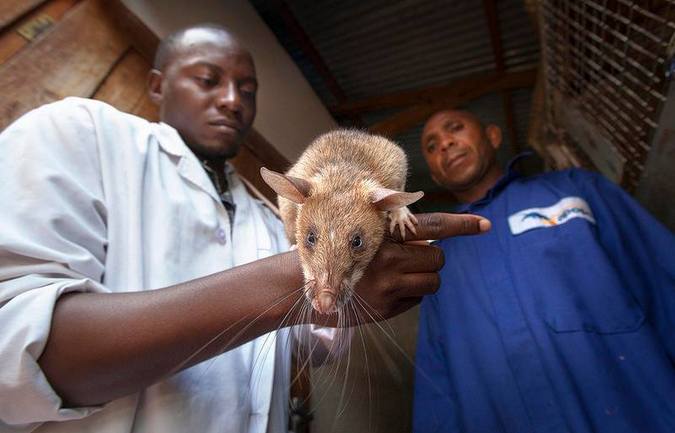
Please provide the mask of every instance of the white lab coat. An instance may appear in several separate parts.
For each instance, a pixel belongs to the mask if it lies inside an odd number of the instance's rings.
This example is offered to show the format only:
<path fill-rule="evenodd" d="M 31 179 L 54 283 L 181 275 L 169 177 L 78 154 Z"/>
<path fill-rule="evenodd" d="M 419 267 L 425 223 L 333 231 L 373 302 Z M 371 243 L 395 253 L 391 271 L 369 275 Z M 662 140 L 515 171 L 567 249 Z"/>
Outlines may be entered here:
<path fill-rule="evenodd" d="M 236 208 L 233 228 L 206 172 L 172 127 L 147 121 L 118 111 L 105 103 L 78 98 L 69 98 L 37 109 L 19 119 L 0 135 L 0 432 L 88 432 L 107 433 L 236 432 L 257 433 L 286 431 L 290 356 L 288 330 L 276 331 L 175 375 L 140 392 L 99 407 L 64 408 L 37 363 L 48 336 L 54 304 L 60 295 L 70 291 L 112 292 L 156 289 L 203 276 L 280 252 L 288 248 L 281 224 L 265 206 L 252 198 L 229 166 L 227 172 Z"/>

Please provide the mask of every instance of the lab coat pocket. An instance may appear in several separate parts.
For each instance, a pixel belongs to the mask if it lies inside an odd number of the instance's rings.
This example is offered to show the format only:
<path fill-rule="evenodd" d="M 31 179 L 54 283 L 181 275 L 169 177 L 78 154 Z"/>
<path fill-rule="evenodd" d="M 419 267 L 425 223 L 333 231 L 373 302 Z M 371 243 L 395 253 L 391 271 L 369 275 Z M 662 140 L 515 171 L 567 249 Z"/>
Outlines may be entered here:
<path fill-rule="evenodd" d="M 557 333 L 580 332 L 589 332 L 601 334 L 609 334 L 631 332 L 639 329 L 644 321 L 644 314 L 632 291 L 621 278 L 614 265 L 596 238 L 596 226 L 582 219 L 577 220 L 545 231 L 557 230 L 555 241 L 544 243 L 538 242 L 527 245 L 523 244 L 520 249 L 530 257 L 531 269 L 524 273 L 530 280 L 527 285 L 531 287 L 533 307 L 552 331 Z"/>

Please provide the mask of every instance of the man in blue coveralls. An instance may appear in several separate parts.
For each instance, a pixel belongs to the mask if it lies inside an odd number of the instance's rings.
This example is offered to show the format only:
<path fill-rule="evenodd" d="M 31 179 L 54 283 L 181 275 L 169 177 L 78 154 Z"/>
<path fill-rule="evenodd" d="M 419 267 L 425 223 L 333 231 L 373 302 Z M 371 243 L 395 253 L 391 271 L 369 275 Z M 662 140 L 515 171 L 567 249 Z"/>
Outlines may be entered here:
<path fill-rule="evenodd" d="M 436 294 L 426 297 L 421 305 L 414 412 L 414 432 L 605 433 L 675 433 L 675 237 L 621 189 L 596 173 L 574 169 L 521 178 L 510 163 L 504 172 L 494 158 L 501 141 L 501 130 L 493 125 L 484 125 L 473 114 L 460 111 L 441 111 L 430 118 L 424 127 L 421 145 L 433 178 L 463 204 L 458 211 L 481 215 L 492 221 L 492 231 L 484 236 L 447 238 L 438 243 L 448 259 L 441 272 L 442 286 Z"/>

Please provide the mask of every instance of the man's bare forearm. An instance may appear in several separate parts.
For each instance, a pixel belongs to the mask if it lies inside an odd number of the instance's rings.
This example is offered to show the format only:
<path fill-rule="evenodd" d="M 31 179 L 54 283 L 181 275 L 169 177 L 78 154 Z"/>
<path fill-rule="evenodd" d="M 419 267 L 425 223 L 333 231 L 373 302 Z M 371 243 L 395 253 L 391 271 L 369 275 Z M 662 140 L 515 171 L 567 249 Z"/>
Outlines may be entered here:
<path fill-rule="evenodd" d="M 237 346 L 280 327 L 302 294 L 303 279 L 297 251 L 271 257 L 206 277 L 167 288 L 142 292 L 107 294 L 81 293 L 65 295 L 57 302 L 48 341 L 39 362 L 52 386 L 69 405 L 90 405 L 103 403 L 118 397 L 138 391 L 175 372 Z M 368 306 L 368 314 L 362 314 L 360 320 L 391 317 L 413 307 L 425 295 L 433 293 L 439 288 L 439 272 L 444 262 L 442 250 L 426 245 L 407 245 L 392 241 L 384 241 L 355 290 L 362 302 Z M 489 229 L 489 222 L 475 215 L 418 214 L 417 233 L 406 233 L 406 240 L 438 239 L 450 236 L 482 233 Z M 315 314 L 305 319 L 321 325 L 336 326 L 336 315 Z"/>
<path fill-rule="evenodd" d="M 39 362 L 51 384 L 68 405 L 78 406 L 100 404 L 140 390 L 168 375 L 253 339 L 279 327 L 284 316 L 301 295 L 302 276 L 297 253 L 282 254 L 199 279 L 163 289 L 141 292 L 108 294 L 78 293 L 62 296 L 56 305 L 49 338 Z"/>

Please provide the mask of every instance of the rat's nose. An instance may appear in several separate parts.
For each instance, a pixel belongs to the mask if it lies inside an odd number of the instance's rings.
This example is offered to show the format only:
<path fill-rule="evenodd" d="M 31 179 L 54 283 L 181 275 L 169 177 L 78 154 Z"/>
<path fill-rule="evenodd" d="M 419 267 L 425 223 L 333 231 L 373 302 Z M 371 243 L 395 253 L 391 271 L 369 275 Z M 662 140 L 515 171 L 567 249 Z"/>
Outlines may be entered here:
<path fill-rule="evenodd" d="M 312 303 L 314 308 L 321 314 L 329 314 L 335 311 L 335 295 L 331 292 L 327 290 L 322 290 L 316 297 Z"/>

